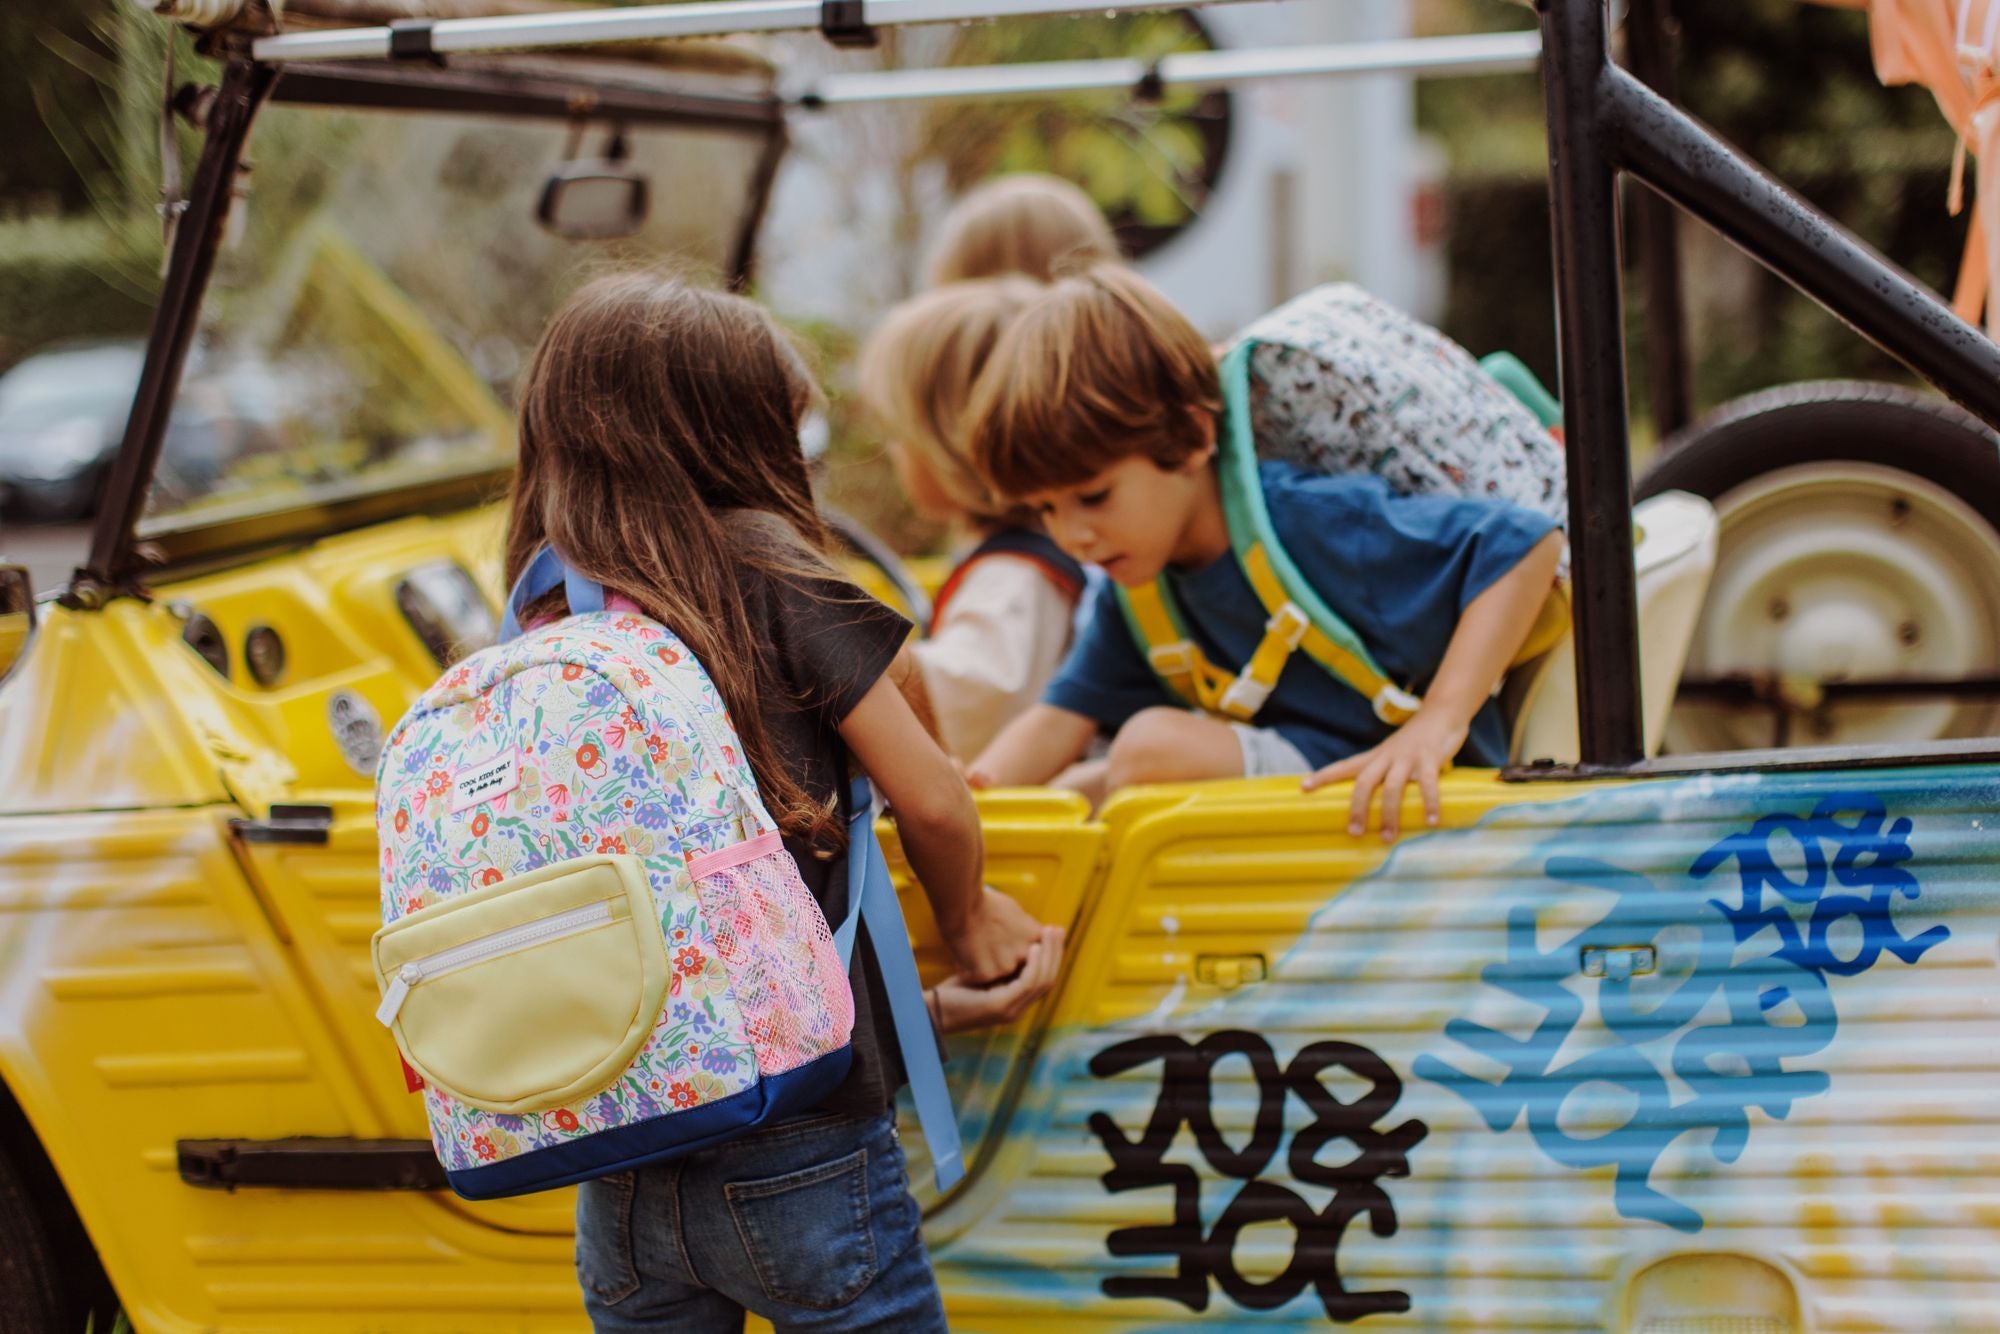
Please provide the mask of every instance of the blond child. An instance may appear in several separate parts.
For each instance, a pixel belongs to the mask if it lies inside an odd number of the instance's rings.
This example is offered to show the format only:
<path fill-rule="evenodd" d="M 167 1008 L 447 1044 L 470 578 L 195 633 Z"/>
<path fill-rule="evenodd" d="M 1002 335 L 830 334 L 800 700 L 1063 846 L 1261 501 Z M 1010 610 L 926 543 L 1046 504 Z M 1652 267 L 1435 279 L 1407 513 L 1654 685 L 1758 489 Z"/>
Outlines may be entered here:
<path fill-rule="evenodd" d="M 994 178 L 969 191 L 948 214 L 925 264 L 925 283 L 930 287 L 1016 272 L 1045 282 L 1067 267 L 1119 259 L 1118 246 L 1100 210 L 1080 188 L 1058 177 L 1036 173 L 1017 173 Z"/>
<path fill-rule="evenodd" d="M 978 282 L 955 283 L 917 297 L 896 308 L 865 344 L 860 361 L 860 386 L 866 407 L 885 433 L 897 478 L 914 507 L 930 518 L 951 523 L 971 544 L 938 593 L 930 637 L 910 646 L 947 751 L 963 760 L 978 755 L 1007 720 L 1038 699 L 1066 649 L 1075 608 L 1084 586 L 1083 570 L 1037 527 L 1028 511 L 995 499 L 966 456 L 962 417 L 973 383 L 1007 324 L 1039 294 L 1039 285 L 1017 275 Z"/>
<path fill-rule="evenodd" d="M 1269 460 L 1259 470 L 1273 528 L 1307 582 L 1374 652 L 1391 678 L 1422 687 L 1422 707 L 1399 727 L 1383 721 L 1360 694 L 1301 656 L 1288 662 L 1269 696 L 1248 721 L 1222 719 L 1183 708 L 1155 673 L 1108 587 L 1095 598 L 1091 620 L 1036 706 L 1015 719 L 970 768 L 974 786 L 1048 782 L 1079 758 L 1099 727 L 1116 731 L 1104 769 L 1073 776 L 1077 786 L 1100 793 L 1133 783 L 1284 774 L 1303 776 L 1308 787 L 1354 777 L 1349 826 L 1358 833 L 1379 790 L 1384 838 L 1394 838 L 1406 784 L 1418 783 L 1430 822 L 1438 820 L 1438 773 L 1453 762 L 1500 763 L 1506 744 L 1492 689 L 1530 629 L 1551 587 L 1562 541 L 1549 517 L 1503 502 L 1395 494 L 1375 475 L 1323 475 Z M 1014 320 L 994 351 L 968 408 L 972 457 L 998 493 L 1033 507 L 1070 556 L 1100 566 L 1115 584 L 1137 588 L 1165 576 L 1195 642 L 1212 662 L 1240 667 L 1264 637 L 1267 614 L 1234 556 L 1214 462 L 1222 394 L 1211 348 L 1165 298 L 1128 270 L 1103 264 L 1054 284 Z"/>

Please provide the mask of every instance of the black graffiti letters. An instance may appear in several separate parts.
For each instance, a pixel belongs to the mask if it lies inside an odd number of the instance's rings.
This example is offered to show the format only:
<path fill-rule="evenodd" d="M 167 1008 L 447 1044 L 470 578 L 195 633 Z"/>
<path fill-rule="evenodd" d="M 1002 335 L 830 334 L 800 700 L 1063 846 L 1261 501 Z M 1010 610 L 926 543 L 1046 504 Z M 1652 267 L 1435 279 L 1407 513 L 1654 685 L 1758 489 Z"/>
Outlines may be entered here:
<path fill-rule="evenodd" d="M 1102 1079 L 1159 1063 L 1159 1095 L 1139 1140 L 1129 1140 L 1106 1112 L 1095 1113 L 1089 1123 L 1113 1162 L 1101 1180 L 1111 1193 L 1168 1186 L 1174 1191 L 1171 1223 L 1113 1230 L 1105 1241 L 1113 1256 L 1164 1256 L 1176 1261 L 1174 1272 L 1107 1277 L 1100 1286 L 1110 1298 L 1165 1298 L 1199 1312 L 1207 1309 L 1211 1278 L 1229 1300 L 1248 1310 L 1276 1310 L 1312 1286 L 1331 1320 L 1346 1323 L 1377 1313 L 1408 1311 L 1411 1298 L 1400 1290 L 1349 1292 L 1339 1274 L 1338 1251 L 1348 1223 L 1365 1214 L 1375 1236 L 1390 1237 L 1397 1229 L 1395 1210 L 1379 1179 L 1409 1175 L 1409 1152 L 1429 1131 L 1415 1118 L 1384 1132 L 1375 1128 L 1401 1097 L 1401 1080 L 1377 1053 L 1356 1044 L 1326 1040 L 1304 1047 L 1282 1070 L 1268 1041 L 1255 1033 L 1235 1030 L 1212 1033 L 1195 1044 L 1175 1035 L 1155 1035 L 1124 1041 L 1096 1054 L 1089 1066 Z M 1247 1142 L 1233 1148 L 1215 1123 L 1212 1080 L 1215 1065 L 1231 1056 L 1245 1059 L 1255 1080 L 1257 1103 Z M 1290 1223 L 1296 1237 L 1291 1262 L 1276 1276 L 1259 1280 L 1244 1277 L 1235 1263 L 1239 1235 L 1255 1223 Z M 1210 1170 L 1244 1183 L 1204 1237 L 1200 1207 L 1201 1178 L 1191 1165 L 1164 1161 L 1183 1122 Z M 1282 1147 L 1287 1096 L 1297 1096 L 1313 1119 L 1293 1135 L 1284 1163 L 1293 1180 L 1333 1190 L 1332 1199 L 1319 1211 L 1288 1186 L 1258 1179 Z M 1321 1079 L 1330 1071 L 1344 1071 L 1369 1087 L 1351 1102 L 1342 1101 Z M 1353 1149 L 1344 1162 L 1320 1162 L 1323 1151 L 1342 1142 Z"/>

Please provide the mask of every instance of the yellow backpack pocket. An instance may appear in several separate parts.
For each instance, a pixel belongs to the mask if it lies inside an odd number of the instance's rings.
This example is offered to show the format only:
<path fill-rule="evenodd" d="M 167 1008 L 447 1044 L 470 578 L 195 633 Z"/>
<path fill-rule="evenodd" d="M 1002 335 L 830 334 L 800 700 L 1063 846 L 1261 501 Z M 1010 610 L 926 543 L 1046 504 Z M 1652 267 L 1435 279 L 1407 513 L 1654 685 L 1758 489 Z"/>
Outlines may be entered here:
<path fill-rule="evenodd" d="M 406 1062 L 432 1086 L 473 1107 L 505 1114 L 536 1114 L 602 1091 L 628 1067 L 649 1037 L 666 1001 L 671 973 L 660 922 L 642 859 L 628 855 L 592 855 L 555 863 L 412 913 L 379 930 L 373 938 L 373 961 L 383 999 L 376 1016 L 393 1031 Z"/>

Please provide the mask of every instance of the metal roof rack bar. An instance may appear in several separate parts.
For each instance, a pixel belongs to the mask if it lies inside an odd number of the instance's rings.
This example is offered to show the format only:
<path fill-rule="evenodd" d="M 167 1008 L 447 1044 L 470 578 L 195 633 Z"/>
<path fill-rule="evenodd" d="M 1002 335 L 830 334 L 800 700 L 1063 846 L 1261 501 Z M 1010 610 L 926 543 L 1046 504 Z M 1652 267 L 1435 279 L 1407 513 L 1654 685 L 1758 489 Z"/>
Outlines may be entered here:
<path fill-rule="evenodd" d="M 707 0 L 703 3 L 671 4 L 560 13 L 501 16 L 437 21 L 428 31 L 430 51 L 438 56 L 459 52 L 517 50 L 638 40 L 708 37 L 736 34 L 820 30 L 823 19 L 823 0 Z M 925 23 L 962 22 L 1022 16 L 1148 11 L 1189 7 L 1190 0 L 1117 0 L 1112 4 L 1080 4 L 1075 0 L 861 0 L 859 20 L 863 26 L 880 28 Z M 391 53 L 392 30 L 385 26 L 282 34 L 261 38 L 252 45 L 253 58 L 265 62 L 292 62 L 388 58 Z M 1240 3 L 1244 0 L 1199 0 L 1203 4 Z"/>
<path fill-rule="evenodd" d="M 1069 92 L 1131 89 L 1152 74 L 1164 85 L 1218 85 L 1287 77 L 1380 74 L 1474 74 L 1532 70 L 1539 57 L 1542 39 L 1537 31 L 1277 48 L 1224 50 L 1167 55 L 1156 62 L 1123 58 L 832 74 L 788 99 L 810 108 L 910 100 L 1035 96 Z"/>

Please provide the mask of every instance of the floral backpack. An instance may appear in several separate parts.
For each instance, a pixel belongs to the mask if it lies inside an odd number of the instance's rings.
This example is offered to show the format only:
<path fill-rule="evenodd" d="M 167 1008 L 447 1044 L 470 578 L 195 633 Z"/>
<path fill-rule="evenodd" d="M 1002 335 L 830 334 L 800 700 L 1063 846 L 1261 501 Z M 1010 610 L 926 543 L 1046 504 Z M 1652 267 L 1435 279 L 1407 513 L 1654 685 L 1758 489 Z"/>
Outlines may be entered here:
<path fill-rule="evenodd" d="M 384 924 L 372 940 L 382 1023 L 391 1030 L 426 1108 L 434 1145 L 453 1190 L 475 1200 L 542 1190 L 684 1154 L 817 1106 L 848 1074 L 854 1009 L 847 969 L 858 919 L 867 918 L 927 1138 L 936 1146 L 940 1189 L 961 1175 L 955 1124 L 901 913 L 876 840 L 865 779 L 852 809 L 849 920 L 831 930 L 764 805 L 721 699 L 701 665 L 671 632 L 572 573 L 545 549 L 512 592 L 501 642 L 464 660 L 423 695 L 394 729 L 380 757 L 376 791 Z M 518 609 L 561 584 L 573 615 L 520 634 Z"/>
<path fill-rule="evenodd" d="M 1195 641 L 1168 581 L 1117 591 L 1127 625 L 1160 681 L 1187 705 L 1221 717 L 1247 722 L 1263 707 L 1291 655 L 1302 651 L 1332 677 L 1362 694 L 1382 721 L 1398 726 L 1416 713 L 1422 700 L 1388 677 L 1360 637 L 1316 592 L 1285 551 L 1265 505 L 1258 464 L 1276 458 L 1316 473 L 1378 475 L 1397 493 L 1496 498 L 1566 521 L 1565 457 L 1550 429 L 1557 411 L 1554 401 L 1521 363 L 1503 353 L 1478 362 L 1448 337 L 1348 283 L 1313 289 L 1259 319 L 1238 335 L 1219 366 L 1224 412 L 1218 427 L 1218 475 L 1232 551 L 1269 618 L 1263 640 L 1240 670 L 1211 662 Z M 1542 653 L 1568 631 L 1568 594 L 1560 588 L 1552 593 L 1516 662 Z"/>

